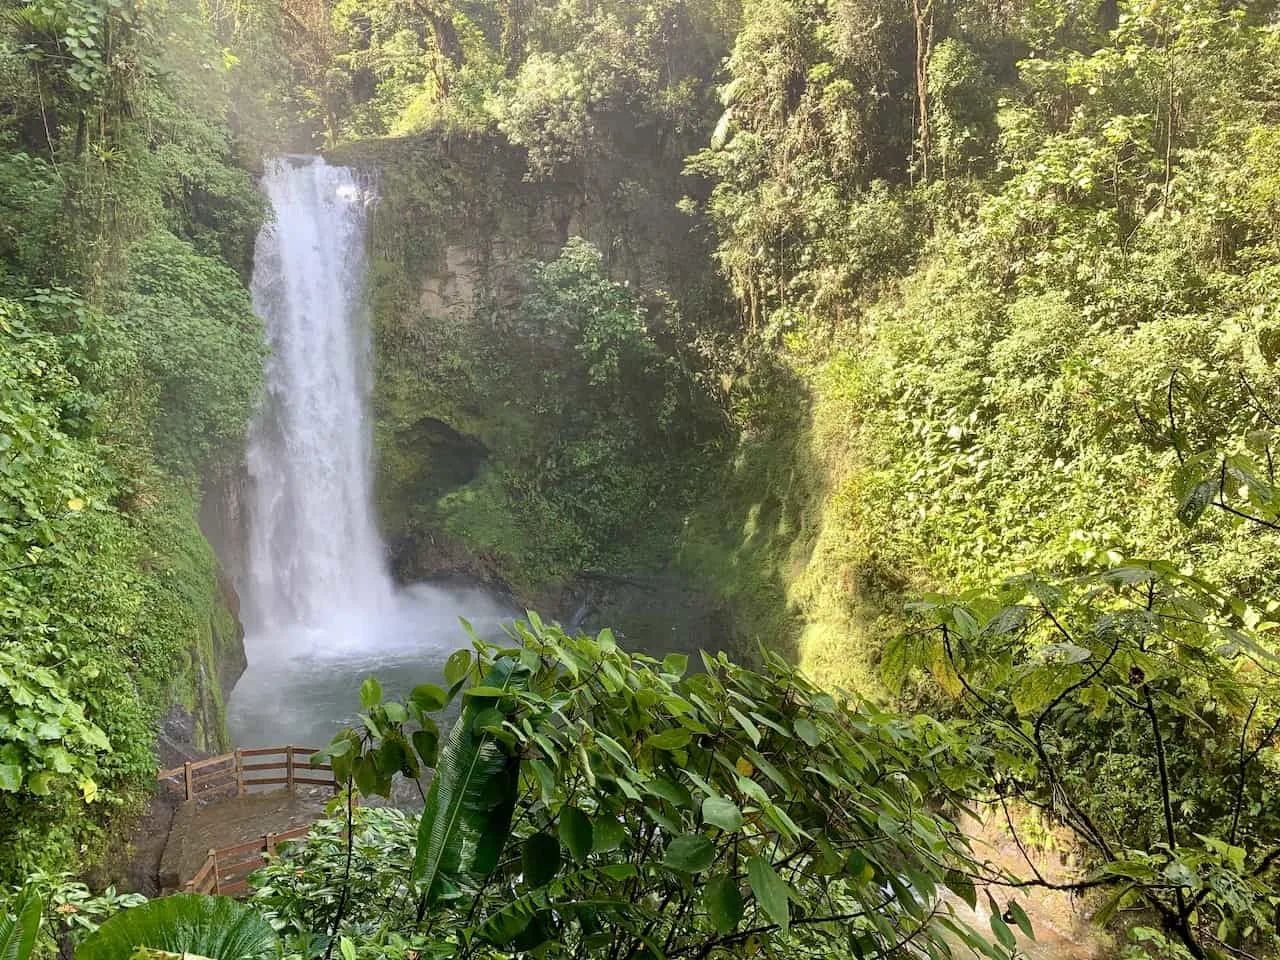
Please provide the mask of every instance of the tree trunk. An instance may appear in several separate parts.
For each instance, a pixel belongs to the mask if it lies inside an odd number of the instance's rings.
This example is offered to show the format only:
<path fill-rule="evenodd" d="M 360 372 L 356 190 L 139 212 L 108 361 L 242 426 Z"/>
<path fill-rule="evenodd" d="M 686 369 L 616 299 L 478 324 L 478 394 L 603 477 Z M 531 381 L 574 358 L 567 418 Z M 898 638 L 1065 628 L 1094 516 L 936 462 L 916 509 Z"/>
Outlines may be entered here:
<path fill-rule="evenodd" d="M 452 11 L 447 5 L 437 2 L 415 3 L 415 10 L 430 26 L 437 53 L 435 73 L 441 99 L 446 99 L 449 94 L 450 65 L 455 69 L 462 67 L 463 57 L 460 42 L 452 21 Z"/>
<path fill-rule="evenodd" d="M 502 31 L 501 50 L 505 66 L 505 72 L 508 77 L 514 77 L 524 57 L 524 8 L 525 0 L 508 0 Z"/>
<path fill-rule="evenodd" d="M 1100 28 L 1108 33 L 1117 29 L 1119 22 L 1118 0 L 1100 0 L 1097 17 Z"/>
<path fill-rule="evenodd" d="M 935 36 L 934 0 L 912 0 L 913 17 L 915 28 L 915 70 L 916 104 L 920 172 L 923 183 L 930 180 L 931 135 L 929 110 L 928 68 Z"/>
<path fill-rule="evenodd" d="M 450 11 L 437 9 L 431 15 L 432 28 L 440 51 L 453 67 L 458 68 L 462 66 L 463 56 L 459 39 L 453 23 Z"/>

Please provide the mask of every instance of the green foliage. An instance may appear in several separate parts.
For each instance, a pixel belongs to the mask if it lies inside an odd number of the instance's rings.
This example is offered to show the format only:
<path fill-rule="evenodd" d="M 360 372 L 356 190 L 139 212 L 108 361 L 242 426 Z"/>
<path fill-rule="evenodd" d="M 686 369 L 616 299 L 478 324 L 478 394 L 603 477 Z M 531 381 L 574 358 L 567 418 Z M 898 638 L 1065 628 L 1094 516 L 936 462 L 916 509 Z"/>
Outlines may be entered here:
<path fill-rule="evenodd" d="M 737 2 L 688 3 L 648 0 L 644 3 L 459 4 L 337 4 L 328 70 L 312 70 L 314 101 L 326 103 L 325 136 L 341 140 L 390 133 L 398 139 L 343 145 L 338 156 L 379 167 L 382 201 L 373 212 L 370 234 L 380 504 L 389 538 L 415 568 L 441 562 L 432 542 L 495 570 L 521 591 L 542 590 L 583 569 L 658 568 L 666 561 L 682 504 L 725 425 L 709 394 L 701 323 L 719 324 L 724 293 L 707 268 L 708 237 L 697 218 L 675 208 L 683 194 L 705 192 L 680 174 L 685 156 L 710 134 L 716 112 L 712 79 L 737 21 Z M 431 424 L 438 421 L 470 441 L 472 466 L 458 482 Z M 588 239 L 598 252 L 578 250 L 575 234 Z M 654 523 L 638 527 L 633 517 L 657 512 Z M 324 27 L 311 31 L 321 48 Z"/>
<path fill-rule="evenodd" d="M 68 618 L 58 604 L 66 595 L 68 575 L 84 568 L 85 555 L 68 541 L 93 509 L 88 490 L 102 482 L 89 445 L 63 431 L 84 428 L 78 420 L 89 403 L 61 362 L 55 339 L 32 330 L 20 305 L 0 300 L 0 334 L 6 346 L 0 353 L 0 489 L 0 561 L 0 582 L 5 600 L 0 617 L 5 642 L 0 651 L 0 808 L 15 817 L 24 801 L 70 790 L 89 802 L 96 796 L 100 759 L 111 750 L 106 736 L 92 718 L 72 677 L 91 681 L 98 671 L 87 651 L 68 649 L 56 628 Z"/>
<path fill-rule="evenodd" d="M 463 652 L 447 674 L 450 690 L 424 689 L 403 703 L 375 703 L 362 727 L 339 734 L 326 754 L 346 769 L 413 770 L 404 749 L 455 696 L 464 698 L 464 709 L 432 783 L 445 783 L 424 815 L 414 873 L 403 862 L 387 864 L 387 886 L 376 903 L 352 896 L 341 932 L 357 950 L 380 930 L 404 930 L 414 922 L 415 899 L 400 893 L 416 876 L 426 906 L 424 955 L 444 957 L 462 948 L 482 957 L 536 949 L 544 954 L 605 956 L 617 947 L 673 955 L 766 942 L 789 955 L 823 956 L 850 949 L 869 954 L 909 938 L 948 954 L 954 936 L 979 944 L 939 893 L 959 872 L 980 871 L 957 827 L 926 804 L 967 788 L 971 768 L 966 745 L 929 717 L 901 718 L 821 691 L 772 653 L 759 674 L 720 658 L 704 658 L 705 672 L 690 672 L 683 654 L 660 662 L 621 651 L 611 634 L 572 637 L 533 616 L 515 628 L 520 646 L 505 649 L 476 641 L 476 659 Z M 481 757 L 505 758 L 519 779 L 477 774 L 488 785 L 486 811 L 447 802 Z M 487 837 L 469 825 L 441 896 L 435 894 L 437 872 L 429 866 L 448 849 L 452 823 L 490 824 Z M 394 840 L 357 832 L 357 891 L 378 849 L 394 850 L 408 832 L 401 825 Z M 292 866 L 287 862 L 264 873 L 261 897 L 278 906 Z M 321 839 L 331 871 L 342 861 L 330 839 Z M 314 877 L 314 854 L 303 850 L 301 873 Z M 300 916 L 296 893 L 284 898 L 286 913 Z M 1006 954 L 986 944 L 992 958 Z"/>
<path fill-rule="evenodd" d="M 25 635 L 39 630 L 39 622 L 49 614 L 31 606 L 22 573 L 60 542 L 57 534 L 78 520 L 86 505 L 83 485 L 95 479 L 82 447 L 64 431 L 64 409 L 77 413 L 89 400 L 74 390 L 75 381 L 59 359 L 56 341 L 29 328 L 23 307 L 7 299 L 0 302 L 0 334 L 6 347 L 0 357 L 0 432 L 4 469 L 0 476 L 3 551 L 6 603 L 3 610 L 6 633 Z"/>
<path fill-rule="evenodd" d="M 508 481 L 534 502 L 544 498 L 555 512 L 573 525 L 597 556 L 634 535 L 634 518 L 681 499 L 682 460 L 699 455 L 697 448 L 708 437 L 701 400 L 681 359 L 665 353 L 656 337 L 679 320 L 669 315 L 648 316 L 630 291 L 604 274 L 600 252 L 577 238 L 566 245 L 559 259 L 538 269 L 518 315 L 516 330 L 524 342 L 521 361 L 539 374 L 523 381 L 517 402 L 537 423 L 538 440 L 516 463 L 517 474 Z M 588 567 L 595 558 L 589 556 L 578 563 Z"/>
<path fill-rule="evenodd" d="M 725 98 L 730 107 L 717 138 L 691 165 L 718 179 L 709 210 L 721 233 L 720 259 L 743 304 L 745 356 L 729 389 L 743 437 L 722 488 L 694 513 L 683 558 L 723 590 L 785 602 L 799 660 L 822 676 L 874 689 L 862 666 L 876 657 L 894 695 L 964 717 L 959 730 L 988 767 L 998 801 L 1027 800 L 1073 830 L 1093 871 L 1082 883 L 1107 888 L 1100 923 L 1122 908 L 1143 911 L 1132 950 L 1177 955 L 1273 948 L 1271 854 L 1276 845 L 1272 738 L 1276 511 L 1274 468 L 1276 235 L 1272 116 L 1258 105 L 1274 85 L 1275 11 L 1247 4 L 1191 3 L 1161 8 L 1120 2 L 1115 17 L 1063 3 L 1023 5 L 1007 17 L 939 2 L 927 64 L 933 182 L 903 185 L 922 170 L 909 159 L 859 154 L 853 173 L 809 169 L 795 157 L 837 150 L 833 124 L 805 123 L 805 98 L 830 76 L 837 12 L 769 4 L 754 29 L 742 31 Z M 874 176 L 890 182 L 902 209 L 923 211 L 913 264 L 881 260 L 825 298 L 818 283 L 878 247 L 842 231 L 853 202 L 819 218 L 807 198 L 858 189 Z M 912 594 L 989 585 L 1027 568 L 1044 574 L 939 600 L 918 611 L 944 625 L 915 644 L 884 643 Z M 1102 576 L 1130 556 L 1170 558 Z M 759 377 L 764 354 L 785 376 Z"/>
<path fill-rule="evenodd" d="M 530 172 L 538 177 L 569 175 L 592 180 L 601 161 L 627 160 L 625 146 L 635 143 L 636 127 L 681 136 L 710 123 L 710 78 L 723 51 L 724 30 L 735 19 L 735 4 L 684 4 L 655 0 L 643 4 L 605 3 L 586 8 L 567 2 L 527 7 L 515 4 L 440 3 L 429 7 L 408 7 L 387 2 L 355 3 L 349 0 L 316 10 L 290 4 L 291 22 L 304 46 L 289 51 L 290 64 L 315 135 L 328 141 L 440 131 L 473 133 L 501 128 L 513 142 L 527 148 Z M 619 185 L 598 181 L 611 192 Z"/>
<path fill-rule="evenodd" d="M 60 195 L 60 185 L 54 165 L 44 159 L 14 148 L 13 139 L 7 132 L 0 132 L 0 193 L 0 256 L 17 266 L 23 272 L 31 272 L 41 264 L 48 265 L 48 243 L 58 211 Z"/>
<path fill-rule="evenodd" d="M 5 600 L 0 613 L 0 804 L 3 811 L 1 876 L 57 860 L 65 850 L 102 844 L 95 822 L 130 815 L 137 800 L 150 793 L 155 761 L 151 749 L 156 721 L 186 683 L 190 692 L 177 695 L 194 707 L 201 671 L 217 669 L 209 635 L 215 606 L 215 560 L 195 524 L 193 498 L 183 487 L 150 473 L 133 474 L 130 459 L 146 449 L 145 437 L 126 433 L 118 445 L 107 448 L 104 412 L 120 401 L 109 393 L 134 370 L 111 322 L 66 292 L 45 290 L 30 297 L 29 306 L 0 300 L 0 354 L 0 483 L 5 493 L 0 511 L 0 580 Z"/>
<path fill-rule="evenodd" d="M 0 20 L 0 144 L 0 563 L 0 881 L 14 880 L 33 868 L 98 861 L 112 833 L 121 833 L 154 786 L 154 735 L 160 715 L 177 703 L 197 713 L 197 737 L 211 746 L 222 736 L 213 621 L 220 613 L 214 557 L 196 524 L 198 476 L 235 447 L 257 393 L 262 357 L 261 332 L 241 279 L 264 208 L 246 172 L 238 167 L 230 129 L 233 54 L 222 44 L 238 34 L 199 4 L 181 1 L 161 7 L 74 0 L 9 4 Z"/>
<path fill-rule="evenodd" d="M 92 800 L 98 790 L 91 775 L 96 772 L 98 754 L 111 749 L 103 731 L 86 719 L 82 705 L 72 698 L 55 672 L 47 667 L 34 665 L 29 659 L 0 650 L 0 702 L 4 707 L 0 754 L 0 791 L 15 794 L 25 789 L 35 796 L 49 795 L 55 777 L 66 776 L 74 778 L 88 800 Z"/>
<path fill-rule="evenodd" d="M 108 108 L 108 99 L 126 96 L 129 86 L 111 66 L 111 53 L 129 53 L 155 35 L 155 22 L 149 11 L 126 9 L 102 0 L 46 0 L 39 3 L 24 3 L 15 10 L 12 22 L 16 27 L 20 44 L 17 48 L 29 62 L 53 73 L 52 83 L 72 104 L 80 105 L 99 104 Z"/>
<path fill-rule="evenodd" d="M 681 342 L 684 321 L 669 297 L 643 301 L 634 289 L 609 277 L 600 250 L 574 237 L 556 260 L 530 268 L 520 304 L 508 313 L 482 305 L 480 315 L 468 320 L 419 318 L 430 337 L 424 345 L 414 328 L 404 329 L 399 302 L 376 307 L 386 319 L 387 356 L 378 363 L 385 376 L 386 428 L 402 430 L 380 439 L 385 473 L 422 478 L 395 493 L 408 499 L 414 523 L 439 527 L 471 546 L 497 555 L 505 579 L 521 588 L 534 590 L 585 569 L 616 569 L 657 564 L 655 557 L 668 548 L 705 459 L 713 455 L 723 435 L 722 420 L 695 373 L 700 362 Z M 424 412 L 467 434 L 426 458 L 418 425 Z M 412 352 L 439 373 L 427 377 L 407 368 L 396 344 Z M 455 481 L 440 461 L 454 454 L 475 463 Z M 423 460 L 438 473 L 423 476 Z M 636 525 L 636 516 L 650 517 L 649 524 Z"/>
<path fill-rule="evenodd" d="M 247 290 L 225 263 L 200 255 L 189 245 L 169 235 L 154 234 L 130 250 L 130 289 L 121 308 L 121 333 L 135 344 L 147 391 L 154 391 L 155 412 L 152 417 L 158 453 L 165 464 L 179 471 L 193 471 L 232 459 L 243 437 L 243 429 L 257 403 L 265 354 L 263 326 L 252 310 Z"/>
<path fill-rule="evenodd" d="M 517 689 L 521 681 L 509 662 L 498 661 L 485 673 L 480 686 L 468 689 L 461 714 L 440 752 L 421 820 L 413 877 L 425 887 L 428 904 L 452 895 L 467 882 L 482 882 L 496 868 L 501 849 L 501 840 L 509 831 L 516 798 L 519 773 L 519 760 L 505 751 L 490 729 L 503 721 L 497 704 Z M 432 711 L 444 706 L 443 696 L 426 705 Z"/>
<path fill-rule="evenodd" d="M 42 917 L 42 904 L 36 891 L 28 886 L 11 904 L 7 904 L 0 918 L 0 957 L 4 960 L 29 960 L 35 949 Z"/>
<path fill-rule="evenodd" d="M 931 100 L 931 130 L 944 180 L 957 173 L 970 172 L 990 164 L 996 135 L 994 84 L 981 57 L 961 39 L 949 37 L 937 45 L 929 60 L 928 77 Z"/>
<path fill-rule="evenodd" d="M 75 956 L 87 960 L 117 960 L 134 955 L 134 950 L 143 947 L 180 955 L 193 954 L 213 960 L 266 960 L 278 956 L 278 940 L 270 926 L 255 910 L 228 898 L 189 894 L 176 894 L 126 909 L 113 916 L 79 946 Z"/>
<path fill-rule="evenodd" d="M 755 334 L 776 310 L 778 327 L 810 309 L 843 320 L 860 284 L 875 276 L 875 265 L 897 270 L 909 263 L 917 244 L 909 204 L 878 181 L 898 182 L 911 139 L 905 6 L 866 0 L 838 5 L 764 0 L 747 5 L 728 65 L 730 78 L 720 92 L 725 109 L 708 148 L 690 159 L 690 170 L 716 180 L 707 209 L 720 235 L 719 259 Z M 869 212 L 858 214 L 869 190 Z"/>
<path fill-rule="evenodd" d="M 1012 580 L 997 591 L 929 598 L 914 607 L 935 629 L 889 646 L 883 663 L 899 684 L 906 668 L 919 665 L 960 702 L 975 747 L 982 743 L 999 803 L 1022 800 L 1049 805 L 1091 851 L 1092 875 L 1084 884 L 1111 888 L 1100 922 L 1128 904 L 1150 909 L 1183 947 L 1199 957 L 1202 943 L 1274 944 L 1273 886 L 1268 874 L 1280 825 L 1280 811 L 1273 800 L 1280 773 L 1268 748 L 1277 723 L 1272 611 L 1255 609 L 1164 562 L 1136 563 L 1060 584 L 1027 577 Z"/>
<path fill-rule="evenodd" d="M 317 821 L 305 840 L 291 845 L 253 877 L 252 903 L 284 939 L 286 955 L 314 956 L 324 952 L 325 942 L 323 934 L 334 915 L 345 884 L 353 910 L 347 916 L 346 934 L 360 945 L 361 956 L 403 957 L 408 950 L 422 950 L 426 939 L 385 923 L 399 904 L 415 899 L 411 874 L 414 858 L 417 822 L 395 808 L 361 806 L 353 811 L 354 839 L 349 872 L 343 820 L 338 818 Z"/>
<path fill-rule="evenodd" d="M 511 141 L 528 149 L 530 169 L 538 176 L 549 179 L 566 168 L 584 161 L 590 137 L 587 84 L 577 64 L 543 53 L 534 53 L 521 65 L 514 91 L 505 107 L 502 128 Z"/>
<path fill-rule="evenodd" d="M 1260 426 L 1239 382 L 1246 376 L 1265 410 L 1273 406 L 1275 198 L 1262 169 L 1273 121 L 1256 103 L 1273 82 L 1274 16 L 1259 10 L 1195 3 L 1160 12 L 1125 3 L 1114 34 L 1069 5 L 1049 3 L 1001 18 L 940 4 L 929 71 L 937 182 L 908 187 L 906 157 L 858 154 L 855 174 L 807 169 L 791 157 L 835 149 L 831 124 L 814 124 L 810 140 L 790 140 L 805 114 L 777 109 L 788 76 L 830 77 L 828 46 L 839 33 L 837 13 L 775 6 L 738 40 L 755 52 L 732 64 L 724 135 L 692 163 L 718 179 L 708 210 L 721 232 L 720 258 L 742 301 L 746 331 L 726 384 L 742 438 L 721 486 L 692 516 L 683 558 L 730 596 L 763 594 L 786 605 L 799 659 L 818 676 L 874 689 L 864 669 L 914 591 L 991 582 L 1026 568 L 1073 573 L 1129 555 L 1155 555 L 1184 544 L 1198 572 L 1252 596 L 1277 584 L 1265 561 L 1270 535 L 1217 523 L 1186 531 L 1167 508 L 1166 489 L 1184 480 L 1162 408 L 1172 378 L 1180 407 L 1189 382 L 1203 383 L 1215 399 L 1198 424 L 1197 445 L 1207 424 L 1239 439 Z M 917 212 L 866 234 L 845 229 L 868 208 L 854 195 L 873 177 L 889 182 L 875 208 Z M 833 189 L 846 192 L 829 217 L 809 214 L 811 203 Z M 882 57 L 902 49 L 871 34 L 871 50 Z M 748 606 L 744 631 L 771 614 Z M 1224 449 L 1194 481 L 1208 483 Z M 822 294 L 822 282 L 848 276 Z M 885 251 L 905 237 L 904 253 Z"/>
<path fill-rule="evenodd" d="M 18 888 L 0 888 L 0 918 L 16 919 L 26 917 L 21 928 L 29 932 L 33 929 L 30 925 L 31 910 L 35 912 L 37 933 L 34 945 L 34 957 L 41 958 L 57 956 L 63 945 L 73 947 L 99 928 L 103 921 L 122 910 L 139 905 L 146 900 L 141 895 L 120 893 L 113 887 L 108 887 L 99 894 L 93 894 L 84 883 L 77 881 L 69 874 L 51 875 L 36 871 L 26 878 L 25 886 Z"/>
<path fill-rule="evenodd" d="M 446 132 L 401 143 L 372 229 L 380 443 L 414 536 L 450 533 L 528 590 L 580 570 L 659 563 L 680 535 L 680 562 L 735 606 L 740 626 L 821 676 L 871 690 L 874 659 L 895 694 L 955 710 L 954 722 L 897 716 L 825 694 L 769 653 L 759 674 L 713 659 L 704 674 L 619 653 L 608 636 L 574 639 L 534 621 L 510 650 L 482 646 L 400 704 L 365 685 L 363 726 L 329 748 L 334 767 L 365 794 L 437 770 L 416 849 L 411 824 L 364 812 L 349 851 L 334 824 L 262 874 L 260 894 L 298 955 L 389 956 L 622 950 L 663 956 L 731 951 L 823 955 L 960 941 L 999 957 L 1030 924 L 1017 903 L 990 911 L 995 948 L 934 916 L 941 885 L 972 904 L 981 875 L 945 816 L 947 800 L 1027 801 L 1073 829 L 1092 857 L 1083 887 L 1109 891 L 1100 919 L 1138 906 L 1137 948 L 1168 953 L 1273 950 L 1275 593 L 1278 240 L 1277 26 L 1274 5 L 1243 3 L 890 4 L 881 0 L 649 3 L 284 4 L 281 59 L 326 139 Z M 44 861 L 94 840 L 94 812 L 127 807 L 147 771 L 149 726 L 172 692 L 185 698 L 210 641 L 212 559 L 193 522 L 192 478 L 233 449 L 257 390 L 262 338 L 241 284 L 260 211 L 226 126 L 243 68 L 232 50 L 275 13 L 213 11 L 52 0 L 22 4 L 4 22 L 0 253 L 5 260 L 0 373 L 0 843 L 14 864 Z M 695 242 L 665 243 L 705 224 L 672 210 L 687 153 L 688 213 L 706 212 L 741 318 L 720 317 Z M 936 629 L 888 646 L 905 595 L 996 582 L 1029 567 L 1047 574 L 917 606 Z M 519 285 L 484 242 L 514 224 L 537 238 L 515 260 L 583 231 Z M 451 303 L 459 245 L 478 260 L 473 317 Z M 459 461 L 422 480 L 420 434 Z M 442 744 L 435 716 L 461 695 L 462 719 Z M 726 52 L 721 112 L 709 94 Z M 430 308 L 421 276 L 445 278 Z M 727 422 L 736 432 L 733 455 L 719 460 Z M 1125 556 L 1177 557 L 1117 567 Z"/>

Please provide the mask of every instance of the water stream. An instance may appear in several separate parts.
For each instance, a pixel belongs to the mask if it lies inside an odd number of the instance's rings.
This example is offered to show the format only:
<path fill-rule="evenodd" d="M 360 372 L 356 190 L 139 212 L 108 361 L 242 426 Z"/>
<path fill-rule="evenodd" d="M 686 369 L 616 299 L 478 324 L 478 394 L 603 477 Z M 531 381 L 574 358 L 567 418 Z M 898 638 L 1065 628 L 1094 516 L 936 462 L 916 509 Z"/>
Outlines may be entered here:
<path fill-rule="evenodd" d="M 369 341 L 362 305 L 365 211 L 371 197 L 352 171 L 313 157 L 288 157 L 273 163 L 262 183 L 276 216 L 258 235 L 252 287 L 255 308 L 266 323 L 270 346 L 264 402 L 251 428 L 247 451 L 248 480 L 244 500 L 247 528 L 246 566 L 239 582 L 248 666 L 228 704 L 228 727 L 234 742 L 243 746 L 325 742 L 358 710 L 358 687 L 365 674 L 376 673 L 389 693 L 402 693 L 416 683 L 438 679 L 446 655 L 467 643 L 456 618 L 466 616 L 480 632 L 493 634 L 512 611 L 483 591 L 420 584 L 397 590 L 389 574 L 372 507 L 372 449 L 369 416 Z"/>

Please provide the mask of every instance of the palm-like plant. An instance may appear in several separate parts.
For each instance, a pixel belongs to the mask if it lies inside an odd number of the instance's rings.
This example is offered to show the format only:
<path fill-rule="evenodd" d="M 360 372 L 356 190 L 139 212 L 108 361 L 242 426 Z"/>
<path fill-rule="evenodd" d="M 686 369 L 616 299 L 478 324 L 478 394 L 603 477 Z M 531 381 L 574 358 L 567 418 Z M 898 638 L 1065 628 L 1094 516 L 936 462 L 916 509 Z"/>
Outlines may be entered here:
<path fill-rule="evenodd" d="M 27 887 L 15 900 L 12 907 L 13 914 L 0 917 L 0 960 L 27 960 L 33 953 L 42 917 L 42 902 L 33 888 Z"/>
<path fill-rule="evenodd" d="M 229 898 L 181 894 L 154 900 L 120 912 L 107 921 L 75 951 L 77 960 L 132 960 L 143 947 L 143 956 L 155 956 L 156 952 L 181 955 L 194 955 L 211 960 L 267 960 L 278 954 L 278 938 L 268 923 L 252 909 Z"/>
<path fill-rule="evenodd" d="M 522 686 L 527 673 L 511 658 L 499 658 L 487 672 L 480 686 L 471 689 L 459 717 L 441 751 L 420 824 L 413 876 L 423 883 L 428 904 L 449 896 L 470 880 L 482 880 L 494 870 L 507 840 L 519 782 L 519 757 L 499 739 L 504 716 L 496 707 L 503 695 Z"/>

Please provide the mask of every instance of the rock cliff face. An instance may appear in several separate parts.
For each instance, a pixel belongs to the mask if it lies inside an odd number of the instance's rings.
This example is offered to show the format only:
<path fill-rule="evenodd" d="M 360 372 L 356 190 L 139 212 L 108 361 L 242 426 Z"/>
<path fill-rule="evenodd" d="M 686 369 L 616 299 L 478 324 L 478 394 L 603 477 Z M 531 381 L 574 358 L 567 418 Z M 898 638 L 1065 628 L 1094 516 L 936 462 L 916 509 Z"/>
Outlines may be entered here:
<path fill-rule="evenodd" d="M 367 170 L 376 178 L 378 198 L 370 214 L 370 272 L 368 293 L 374 355 L 373 405 L 379 515 L 396 575 L 404 581 L 462 574 L 495 584 L 507 581 L 500 555 L 451 528 L 441 502 L 451 493 L 484 483 L 506 438 L 504 411 L 492 408 L 478 389 L 474 350 L 501 352 L 503 319 L 519 305 L 527 264 L 555 256 L 566 235 L 565 199 L 559 192 L 522 182 L 522 158 L 499 142 L 486 140 L 370 143 L 351 148 L 355 155 L 344 159 Z"/>
<path fill-rule="evenodd" d="M 495 387 L 495 378 L 543 376 L 539 360 L 521 356 L 522 344 L 510 333 L 534 264 L 554 260 L 570 237 L 581 236 L 601 250 L 608 273 L 644 299 L 705 303 L 714 268 L 702 239 L 676 205 L 685 183 L 655 175 L 645 183 L 597 171 L 595 177 L 531 182 L 523 152 L 498 138 L 415 138 L 351 145 L 329 159 L 363 169 L 377 187 L 369 223 L 370 276 L 367 294 L 374 355 L 373 405 L 379 515 L 396 575 L 403 581 L 463 574 L 511 591 L 515 599 L 571 621 L 575 616 L 588 625 L 601 613 L 640 610 L 653 602 L 655 583 L 669 596 L 675 574 L 627 569 L 609 571 L 606 580 L 522 561 L 553 536 L 545 517 L 512 509 L 504 490 L 519 482 L 517 456 L 528 456 L 534 411 L 510 408 Z M 681 636 L 717 610 L 701 598 L 670 606 Z"/>
<path fill-rule="evenodd" d="M 198 642 L 195 667 L 191 675 L 192 746 L 198 751 L 217 752 L 231 746 L 227 736 L 225 706 L 232 690 L 247 664 L 244 646 L 244 631 L 238 617 L 239 602 L 233 586 L 219 569 L 214 586 L 214 592 L 207 633 L 202 633 Z"/>
<path fill-rule="evenodd" d="M 211 549 L 208 582 L 211 595 L 206 623 L 202 620 L 193 650 L 190 667 L 183 676 L 183 688 L 173 697 L 173 709 L 165 721 L 159 745 L 162 765 L 175 765 L 166 761 L 166 750 L 171 754 L 217 752 L 230 746 L 227 735 L 225 705 L 235 685 L 247 665 L 239 597 L 233 580 L 241 558 L 241 532 L 235 502 L 234 488 L 238 483 L 229 470 L 224 478 L 207 483 L 200 511 L 199 526 Z"/>

